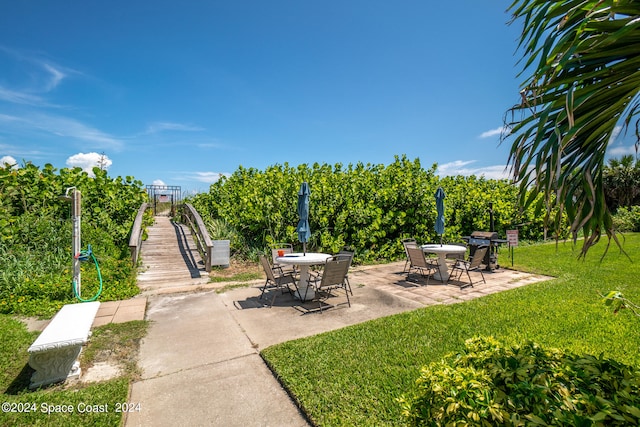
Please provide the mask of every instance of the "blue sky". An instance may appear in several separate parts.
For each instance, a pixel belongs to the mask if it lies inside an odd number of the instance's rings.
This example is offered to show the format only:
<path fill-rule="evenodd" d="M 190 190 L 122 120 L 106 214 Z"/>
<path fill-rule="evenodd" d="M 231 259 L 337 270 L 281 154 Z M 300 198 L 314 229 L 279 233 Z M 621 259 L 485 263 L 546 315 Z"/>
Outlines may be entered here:
<path fill-rule="evenodd" d="M 391 163 L 397 154 L 420 159 L 425 168 L 437 162 L 440 174 L 483 174 L 488 178 L 503 177 L 510 145 L 498 145 L 504 113 L 518 100 L 519 82 L 516 48 L 520 25 L 507 26 L 509 1 L 428 2 L 423 0 L 379 1 L 185 1 L 46 1 L 24 0 L 0 4 L 0 159 L 55 167 L 90 166 L 103 154 L 111 177 L 131 175 L 147 184 L 179 185 L 186 191 L 206 191 L 210 183 L 242 166 L 262 169 L 277 163 Z M 632 142 L 614 142 L 611 151 L 619 155 L 632 152 Z"/>

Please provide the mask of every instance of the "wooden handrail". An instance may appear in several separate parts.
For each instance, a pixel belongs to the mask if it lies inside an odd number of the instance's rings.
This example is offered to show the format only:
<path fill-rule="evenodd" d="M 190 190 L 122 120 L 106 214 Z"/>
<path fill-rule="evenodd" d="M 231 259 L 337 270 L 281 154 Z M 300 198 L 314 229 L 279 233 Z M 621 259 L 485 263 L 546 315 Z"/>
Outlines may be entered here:
<path fill-rule="evenodd" d="M 191 233 L 195 240 L 199 252 L 205 263 L 205 268 L 207 272 L 211 272 L 212 261 L 213 244 L 206 227 L 201 217 L 192 205 L 188 203 L 184 203 L 182 211 L 183 217 L 190 229 Z"/>
<path fill-rule="evenodd" d="M 150 207 L 147 202 L 141 204 L 133 224 L 130 237 L 129 244 L 131 255 L 132 262 L 134 266 L 137 264 L 138 258 L 141 250 L 142 240 L 142 229 L 143 217 L 146 209 Z"/>

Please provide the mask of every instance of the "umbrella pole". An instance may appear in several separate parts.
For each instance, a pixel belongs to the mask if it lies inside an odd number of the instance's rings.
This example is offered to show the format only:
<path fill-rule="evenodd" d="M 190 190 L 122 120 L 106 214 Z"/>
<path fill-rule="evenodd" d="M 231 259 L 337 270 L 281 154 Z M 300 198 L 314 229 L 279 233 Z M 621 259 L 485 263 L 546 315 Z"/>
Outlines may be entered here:
<path fill-rule="evenodd" d="M 306 242 L 303 242 L 303 255 L 306 255 Z"/>

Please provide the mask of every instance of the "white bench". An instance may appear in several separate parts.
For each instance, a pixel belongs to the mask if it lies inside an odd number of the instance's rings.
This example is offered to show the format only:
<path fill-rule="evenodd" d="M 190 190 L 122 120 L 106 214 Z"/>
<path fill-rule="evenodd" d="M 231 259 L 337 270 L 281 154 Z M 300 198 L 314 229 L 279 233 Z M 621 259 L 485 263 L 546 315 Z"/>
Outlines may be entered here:
<path fill-rule="evenodd" d="M 29 364 L 35 371 L 31 378 L 30 389 L 62 381 L 80 376 L 80 367 L 77 359 L 83 346 L 88 340 L 91 328 L 100 304 L 98 301 L 64 305 L 29 348 Z"/>

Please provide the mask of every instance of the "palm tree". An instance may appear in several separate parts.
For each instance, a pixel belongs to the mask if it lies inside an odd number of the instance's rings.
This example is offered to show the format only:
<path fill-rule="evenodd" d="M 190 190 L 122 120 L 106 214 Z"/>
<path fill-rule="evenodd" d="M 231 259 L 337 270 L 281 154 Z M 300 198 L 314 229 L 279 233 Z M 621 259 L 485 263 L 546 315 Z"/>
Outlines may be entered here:
<path fill-rule="evenodd" d="M 603 179 L 604 160 L 607 146 L 622 126 L 625 130 L 634 125 L 636 136 L 640 142 L 640 126 L 637 120 L 640 110 L 640 1 L 628 0 L 514 0 L 509 9 L 513 14 L 513 22 L 523 20 L 520 48 L 523 52 L 523 74 L 530 73 L 522 83 L 521 101 L 510 109 L 505 118 L 505 128 L 509 132 L 502 139 L 513 138 L 508 162 L 514 179 L 520 186 L 521 203 L 528 207 L 536 201 L 538 208 L 546 210 L 545 225 L 554 227 L 557 236 L 566 225 L 565 216 L 575 241 L 580 230 L 584 233 L 583 256 L 599 239 L 602 232 L 619 244 L 612 223 L 611 213 L 606 206 Z"/>
<path fill-rule="evenodd" d="M 608 207 L 614 212 L 619 207 L 630 207 L 638 202 L 640 194 L 640 161 L 636 160 L 633 155 L 624 155 L 620 159 L 614 158 L 609 159 L 607 167 L 605 166 L 603 178 Z"/>

